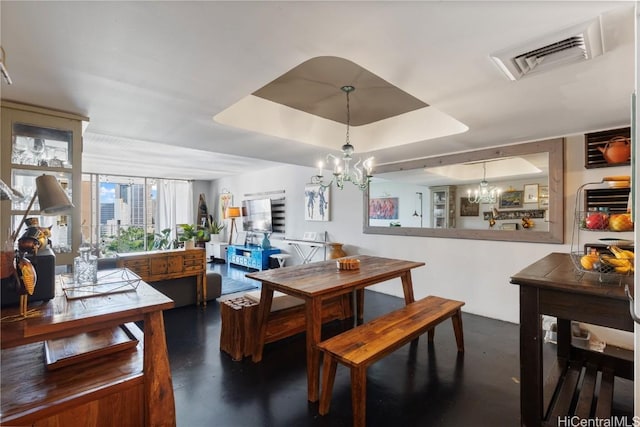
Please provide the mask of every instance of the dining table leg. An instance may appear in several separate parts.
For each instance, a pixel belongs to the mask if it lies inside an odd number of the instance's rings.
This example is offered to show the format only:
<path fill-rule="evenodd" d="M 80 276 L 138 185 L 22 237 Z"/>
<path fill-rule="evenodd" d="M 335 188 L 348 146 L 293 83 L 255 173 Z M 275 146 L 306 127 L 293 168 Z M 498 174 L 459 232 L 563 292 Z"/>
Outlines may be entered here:
<path fill-rule="evenodd" d="M 415 300 L 413 289 L 411 273 L 410 271 L 405 271 L 401 276 L 401 278 L 405 300 L 405 304 L 409 304 L 416 301 Z"/>
<path fill-rule="evenodd" d="M 258 332 L 252 357 L 252 362 L 260 362 L 262 358 L 266 334 L 267 325 L 273 298 L 273 289 L 263 283 L 262 286 L 261 295 L 258 313 Z"/>
<path fill-rule="evenodd" d="M 317 348 L 317 344 L 321 342 L 321 314 L 322 302 L 320 298 L 311 298 L 306 301 L 305 307 L 306 329 L 306 349 L 307 371 L 308 395 L 308 401 L 315 402 L 319 400 L 320 356 L 320 352 Z"/>
<path fill-rule="evenodd" d="M 361 324 L 363 320 L 364 306 L 364 300 L 365 296 L 364 292 L 364 288 L 361 288 L 356 290 L 356 302 L 354 306 L 354 308 L 356 312 L 356 324 Z"/>

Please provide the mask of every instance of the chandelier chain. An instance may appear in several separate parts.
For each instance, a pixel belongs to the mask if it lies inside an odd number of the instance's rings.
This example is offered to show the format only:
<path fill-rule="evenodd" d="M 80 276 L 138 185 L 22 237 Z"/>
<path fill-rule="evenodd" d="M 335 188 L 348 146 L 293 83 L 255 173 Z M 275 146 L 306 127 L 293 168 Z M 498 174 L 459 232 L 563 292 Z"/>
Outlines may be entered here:
<path fill-rule="evenodd" d="M 349 95 L 352 90 L 350 86 L 346 86 L 342 88 L 346 93 L 346 108 L 347 112 L 346 133 L 346 144 L 350 144 L 350 99 Z"/>

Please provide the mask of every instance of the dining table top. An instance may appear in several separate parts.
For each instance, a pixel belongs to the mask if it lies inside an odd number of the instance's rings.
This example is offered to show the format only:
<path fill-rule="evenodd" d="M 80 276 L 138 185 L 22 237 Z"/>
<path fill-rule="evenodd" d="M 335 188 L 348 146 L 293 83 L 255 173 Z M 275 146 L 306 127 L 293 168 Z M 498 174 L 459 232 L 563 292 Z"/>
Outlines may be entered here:
<path fill-rule="evenodd" d="M 359 269 L 349 270 L 339 270 L 336 259 L 273 269 L 250 273 L 245 276 L 258 280 L 276 290 L 284 291 L 288 294 L 305 298 L 313 298 L 325 294 L 329 295 L 338 292 L 351 290 L 398 277 L 402 274 L 418 267 L 425 266 L 424 262 L 411 261 L 366 255 L 349 256 L 360 261 Z"/>

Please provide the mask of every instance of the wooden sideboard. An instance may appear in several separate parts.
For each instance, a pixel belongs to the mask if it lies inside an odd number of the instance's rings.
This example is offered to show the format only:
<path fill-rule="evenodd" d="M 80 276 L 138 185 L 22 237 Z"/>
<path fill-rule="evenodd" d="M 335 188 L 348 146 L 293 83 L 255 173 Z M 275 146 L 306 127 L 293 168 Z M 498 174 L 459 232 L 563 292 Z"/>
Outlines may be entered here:
<path fill-rule="evenodd" d="M 142 280 L 149 282 L 185 277 L 196 276 L 197 280 L 196 291 L 196 304 L 202 303 L 205 307 L 207 300 L 206 289 L 206 270 L 207 266 L 206 259 L 206 251 L 202 248 L 197 248 L 193 249 L 182 249 L 144 252 L 134 253 L 118 254 L 117 259 L 117 267 L 127 268 L 139 275 Z"/>
<path fill-rule="evenodd" d="M 31 304 L 28 308 L 39 310 L 42 315 L 16 321 L 6 320 L 19 314 L 17 307 L 3 308 L 0 339 L 2 370 L 0 394 L 0 425 L 71 426 L 135 426 L 175 426 L 175 404 L 166 343 L 162 311 L 173 307 L 173 301 L 141 280 L 136 288 L 123 292 L 68 300 L 58 277 L 55 298 L 43 304 Z M 54 370 L 48 370 L 45 361 L 44 343 L 54 340 L 82 343 L 79 347 L 97 339 L 101 332 L 120 328 L 124 324 L 137 341 L 132 340 L 134 346 L 115 352 L 96 351 L 84 353 L 80 360 Z M 144 334 L 133 322 L 144 321 Z M 115 270 L 102 270 L 104 274 Z"/>

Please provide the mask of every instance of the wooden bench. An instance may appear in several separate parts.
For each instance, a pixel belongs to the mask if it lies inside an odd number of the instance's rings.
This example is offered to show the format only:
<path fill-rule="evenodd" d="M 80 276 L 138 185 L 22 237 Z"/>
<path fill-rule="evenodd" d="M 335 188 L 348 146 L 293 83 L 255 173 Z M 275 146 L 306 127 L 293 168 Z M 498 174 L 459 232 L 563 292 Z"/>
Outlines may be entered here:
<path fill-rule="evenodd" d="M 258 330 L 258 313 L 259 301 L 246 294 L 239 297 L 221 301 L 220 306 L 221 322 L 220 349 L 229 354 L 235 362 L 253 354 Z M 296 298 L 299 302 L 295 305 L 280 309 L 277 302 L 281 298 L 275 295 L 271 313 L 267 325 L 265 343 L 270 343 L 304 332 L 306 328 L 304 301 Z M 350 295 L 343 295 L 323 302 L 322 313 L 322 322 L 326 323 L 334 320 L 344 320 L 353 316 L 352 303 Z M 283 298 L 294 298 L 284 294 Z"/>
<path fill-rule="evenodd" d="M 458 351 L 463 353 L 464 349 L 461 308 L 465 303 L 434 296 L 429 296 L 404 307 L 349 330 L 320 343 L 318 347 L 324 354 L 322 380 L 322 389 L 320 399 L 319 413 L 323 415 L 328 414 L 338 360 L 351 369 L 351 389 L 354 426 L 358 427 L 365 426 L 366 412 L 366 370 L 368 366 L 428 331 L 429 342 L 433 340 L 435 326 L 448 318 L 452 319 Z"/>

